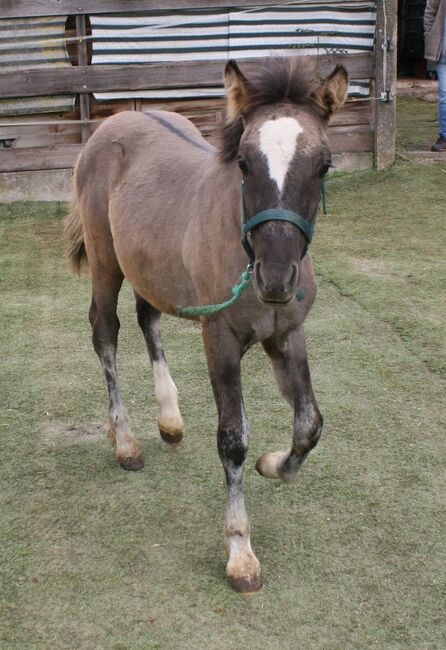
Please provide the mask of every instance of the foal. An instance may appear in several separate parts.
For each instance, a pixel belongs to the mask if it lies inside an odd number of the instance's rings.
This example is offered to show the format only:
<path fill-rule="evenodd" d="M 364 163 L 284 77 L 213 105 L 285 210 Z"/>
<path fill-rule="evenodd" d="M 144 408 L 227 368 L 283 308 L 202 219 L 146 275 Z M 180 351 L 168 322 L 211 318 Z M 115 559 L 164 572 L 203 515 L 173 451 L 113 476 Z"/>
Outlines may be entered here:
<path fill-rule="evenodd" d="M 255 466 L 262 476 L 290 481 L 320 436 L 322 420 L 312 389 L 302 324 L 316 296 L 316 285 L 311 258 L 307 251 L 316 218 L 322 181 L 332 162 L 325 129 L 330 115 L 344 103 L 347 90 L 347 72 L 339 66 L 321 83 L 316 83 L 307 61 L 296 57 L 288 59 L 269 59 L 255 66 L 246 77 L 233 60 L 226 65 L 227 113 L 220 150 L 208 144 L 188 119 L 173 113 L 161 111 L 119 113 L 105 121 L 88 141 L 78 161 L 75 174 L 75 195 L 66 228 L 71 265 L 78 273 L 83 265 L 89 265 L 92 283 L 91 321 L 94 347 L 101 361 L 108 389 L 110 433 L 120 465 L 129 471 L 143 468 L 143 450 L 131 432 L 128 415 L 121 396 L 115 365 L 119 322 L 115 311 L 124 276 L 134 288 L 138 321 L 144 335 L 153 368 L 156 398 L 160 406 L 159 428 L 164 441 L 177 444 L 182 438 L 183 426 L 174 385 L 165 360 L 159 326 L 161 312 L 177 316 L 179 306 L 224 302 L 249 260 L 239 241 L 242 221 L 246 221 L 244 246 L 250 258 L 253 282 L 237 304 L 216 315 L 200 317 L 209 372 L 218 411 L 217 446 L 226 476 L 229 497 L 225 528 L 225 543 L 229 558 L 226 571 L 231 584 L 240 592 L 251 593 L 261 589 L 260 565 L 251 547 L 249 523 L 244 503 L 243 467 L 248 448 L 249 430 L 241 393 L 240 360 L 251 346 L 260 341 L 271 360 L 281 391 L 295 412 L 291 449 L 262 455 Z"/>

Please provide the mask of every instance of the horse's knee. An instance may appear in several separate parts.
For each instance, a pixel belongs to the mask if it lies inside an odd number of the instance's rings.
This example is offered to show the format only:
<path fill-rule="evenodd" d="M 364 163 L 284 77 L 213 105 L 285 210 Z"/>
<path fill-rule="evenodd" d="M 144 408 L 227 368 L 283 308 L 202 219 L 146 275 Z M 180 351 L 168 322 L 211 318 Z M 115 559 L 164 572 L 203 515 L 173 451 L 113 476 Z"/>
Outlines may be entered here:
<path fill-rule="evenodd" d="M 247 439 L 242 430 L 224 426 L 219 426 L 217 434 L 218 451 L 223 464 L 231 463 L 237 466 L 242 465 L 245 461 L 248 449 Z"/>

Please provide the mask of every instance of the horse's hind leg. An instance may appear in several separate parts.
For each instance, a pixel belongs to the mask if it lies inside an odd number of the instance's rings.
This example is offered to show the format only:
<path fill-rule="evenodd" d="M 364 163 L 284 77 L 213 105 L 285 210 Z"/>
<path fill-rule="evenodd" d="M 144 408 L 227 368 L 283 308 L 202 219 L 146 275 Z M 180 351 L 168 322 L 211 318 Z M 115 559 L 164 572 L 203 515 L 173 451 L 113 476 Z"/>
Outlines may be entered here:
<path fill-rule="evenodd" d="M 284 480 L 292 480 L 311 449 L 317 444 L 322 428 L 322 417 L 318 408 L 312 387 L 304 336 L 303 327 L 293 331 L 282 341 L 270 340 L 263 342 L 264 347 L 271 360 L 280 389 L 283 394 L 294 410 L 294 426 L 292 446 L 289 451 L 272 452 L 263 454 L 257 462 L 256 467 L 260 474 L 269 478 L 280 478 Z"/>
<path fill-rule="evenodd" d="M 183 422 L 178 406 L 177 389 L 170 375 L 168 366 L 165 357 L 160 332 L 160 312 L 135 292 L 138 322 L 144 336 L 152 365 L 154 375 L 155 395 L 160 407 L 160 415 L 158 421 L 159 429 L 162 439 L 171 444 L 180 442 L 183 436 Z"/>
<path fill-rule="evenodd" d="M 89 262 L 92 274 L 93 292 L 89 316 L 93 332 L 93 342 L 94 348 L 99 358 L 105 375 L 108 393 L 109 435 L 116 447 L 116 457 L 123 469 L 135 471 L 141 469 L 144 465 L 142 448 L 131 433 L 127 411 L 123 403 L 119 386 L 116 367 L 116 356 L 119 326 L 119 322 L 116 312 L 119 291 L 123 280 L 123 276 L 117 264 L 114 271 L 109 267 L 102 267 L 100 274 L 89 253 Z"/>

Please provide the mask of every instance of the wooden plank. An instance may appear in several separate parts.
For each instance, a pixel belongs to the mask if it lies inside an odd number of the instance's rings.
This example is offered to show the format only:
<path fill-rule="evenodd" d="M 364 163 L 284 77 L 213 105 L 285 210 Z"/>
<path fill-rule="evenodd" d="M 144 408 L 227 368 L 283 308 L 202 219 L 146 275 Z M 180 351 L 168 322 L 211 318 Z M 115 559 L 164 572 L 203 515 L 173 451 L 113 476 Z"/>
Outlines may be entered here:
<path fill-rule="evenodd" d="M 47 147 L 43 147 L 20 149 L 21 148 L 0 150 L 0 172 L 42 170 L 70 168 L 74 166 L 78 156 L 82 149 L 82 145 L 78 144 L 66 144 Z"/>
<path fill-rule="evenodd" d="M 135 110 L 135 100 L 131 99 L 126 100 L 122 99 L 104 102 L 96 100 L 94 97 L 91 97 L 90 106 L 90 111 L 92 119 L 104 119 L 119 112 L 126 110 Z"/>
<path fill-rule="evenodd" d="M 83 145 L 75 144 L 61 144 L 49 147 L 16 148 L 0 150 L 0 172 L 51 169 L 60 169 L 73 167 L 81 150 Z M 365 127 L 331 127 L 328 132 L 330 145 L 334 153 L 349 153 L 373 151 L 373 133 Z"/>
<path fill-rule="evenodd" d="M 377 21 L 375 41 L 376 57 L 375 64 L 376 68 L 374 86 L 374 93 L 376 97 L 375 105 L 374 126 L 375 137 L 374 141 L 375 167 L 380 170 L 385 169 L 394 163 L 395 157 L 396 111 L 396 77 L 397 55 L 397 0 L 377 0 Z"/>
<path fill-rule="evenodd" d="M 56 126 L 44 125 L 22 126 L 19 122 L 17 126 L 5 126 L 0 122 L 0 140 L 6 140 L 9 145 L 7 148 L 21 148 L 42 147 L 59 144 L 74 143 L 79 143 L 79 124 L 75 123 L 66 125 L 65 124 Z"/>
<path fill-rule="evenodd" d="M 354 102 L 348 102 L 338 111 L 334 114 L 329 123 L 330 127 L 336 126 L 357 125 L 370 125 L 371 118 L 370 101 L 358 102 L 352 101 Z"/>
<path fill-rule="evenodd" d="M 48 146 L 55 144 L 74 143 L 79 143 L 79 124 L 74 121 L 80 117 L 76 111 L 66 113 L 51 113 L 29 114 L 14 116 L 0 116 L 0 140 L 12 140 L 9 144 L 11 148 L 24 148 Z"/>
<path fill-rule="evenodd" d="M 373 151 L 374 140 L 373 133 L 369 127 L 360 126 L 355 128 L 348 126 L 343 127 L 332 127 L 328 129 L 328 138 L 330 147 L 333 153 L 350 153 L 369 152 Z"/>
<path fill-rule="evenodd" d="M 148 11 L 196 9 L 230 8 L 236 10 L 250 7 L 271 6 L 271 0 L 56 0 L 1 0 L 1 18 L 87 14 L 120 13 L 124 12 L 129 13 L 143 11 Z M 311 4 L 324 4 L 325 0 L 311 0 Z"/>
<path fill-rule="evenodd" d="M 349 172 L 358 171 L 373 168 L 373 152 L 355 152 L 353 153 L 339 153 L 333 155 L 332 159 L 334 167 L 332 171 L 336 172 L 342 171 Z M 328 213 L 330 216 L 330 180 L 328 180 Z"/>
<path fill-rule="evenodd" d="M 86 19 L 85 15 L 76 15 L 76 33 L 79 38 L 77 42 L 77 53 L 78 65 L 85 67 L 88 63 L 88 59 L 87 48 L 85 39 L 86 33 Z M 88 120 L 90 116 L 89 99 L 89 94 L 85 92 L 79 94 L 80 118 L 85 121 L 81 126 L 81 141 L 86 142 L 90 135 L 90 130 Z"/>
<path fill-rule="evenodd" d="M 181 88 L 194 86 L 207 87 L 222 84 L 225 63 L 221 61 L 194 61 L 177 63 L 129 65 L 95 65 L 66 68 L 49 68 L 19 69 L 12 72 L 0 73 L 0 96 L 4 98 L 80 93 L 147 90 L 154 89 Z M 327 55 L 316 58 L 317 73 L 325 78 L 338 63 L 344 65 L 353 79 L 371 78 L 374 74 L 374 56 L 369 53 L 359 55 Z M 258 64 L 259 59 L 251 59 L 240 62 L 241 67 L 248 75 L 250 66 Z"/>
<path fill-rule="evenodd" d="M 371 52 L 370 53 L 343 55 L 323 55 L 316 57 L 316 69 L 317 73 L 320 77 L 324 77 L 330 74 L 336 65 L 343 65 L 347 70 L 351 79 L 359 80 L 372 78 L 375 73 L 375 54 Z"/>
<path fill-rule="evenodd" d="M 184 115 L 192 115 L 204 113 L 217 113 L 221 114 L 225 109 L 226 103 L 226 97 L 218 98 L 185 100 L 171 99 L 162 100 L 158 99 L 149 99 L 137 100 L 139 104 L 138 110 L 146 111 L 151 110 L 166 110 L 178 112 Z M 330 121 L 330 125 L 345 125 L 370 124 L 371 113 L 369 100 L 361 101 L 349 101 L 338 111 L 333 116 Z M 110 102 L 95 101 L 94 113 L 98 117 L 102 108 L 105 111 Z"/>
<path fill-rule="evenodd" d="M 403 160 L 408 160 L 420 162 L 446 162 L 446 151 L 437 152 L 429 151 L 404 151 L 404 153 L 399 153 L 397 156 Z"/>
<path fill-rule="evenodd" d="M 214 141 L 224 117 L 226 99 L 220 99 L 184 101 L 172 100 L 167 101 L 153 100 L 141 100 L 139 110 L 146 112 L 152 110 L 166 110 L 178 112 L 192 121 L 205 137 L 211 137 Z M 353 130 L 360 126 L 365 126 L 367 131 L 370 132 L 370 102 L 348 102 L 343 108 L 334 114 L 330 122 L 330 128 L 342 126 L 348 126 Z"/>
<path fill-rule="evenodd" d="M 19 137 L 15 138 L 11 147 L 7 147 L 6 150 L 11 150 L 35 148 L 43 148 L 53 146 L 61 146 L 67 144 L 79 144 L 79 125 L 76 124 L 74 130 L 65 130 L 53 133 L 41 130 L 32 132 L 28 126 L 28 133 L 21 133 Z M 0 139 L 4 139 L 4 135 L 2 135 Z"/>

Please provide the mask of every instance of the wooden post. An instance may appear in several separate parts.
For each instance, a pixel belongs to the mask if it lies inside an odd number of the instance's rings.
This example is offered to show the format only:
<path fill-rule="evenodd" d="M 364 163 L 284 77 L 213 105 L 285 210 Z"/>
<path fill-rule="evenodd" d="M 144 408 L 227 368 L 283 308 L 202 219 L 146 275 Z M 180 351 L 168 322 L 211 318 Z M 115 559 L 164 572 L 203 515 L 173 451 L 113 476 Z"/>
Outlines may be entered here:
<path fill-rule="evenodd" d="M 78 66 L 86 66 L 88 62 L 87 46 L 85 38 L 86 34 L 86 19 L 85 15 L 76 15 L 76 34 L 78 38 L 77 45 Z M 85 121 L 81 126 L 81 139 L 82 143 L 86 142 L 90 135 L 90 130 L 88 120 L 90 116 L 89 97 L 88 92 L 79 94 L 80 102 L 80 119 Z"/>
<path fill-rule="evenodd" d="M 375 167 L 379 170 L 385 169 L 394 163 L 395 157 L 396 117 L 396 94 L 397 90 L 396 81 L 397 51 L 397 0 L 377 0 L 377 21 L 376 26 L 375 49 L 376 54 L 375 61 L 374 106 L 374 159 Z"/>

